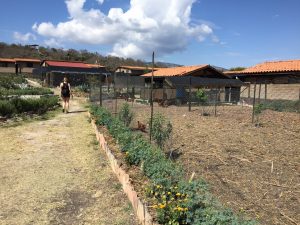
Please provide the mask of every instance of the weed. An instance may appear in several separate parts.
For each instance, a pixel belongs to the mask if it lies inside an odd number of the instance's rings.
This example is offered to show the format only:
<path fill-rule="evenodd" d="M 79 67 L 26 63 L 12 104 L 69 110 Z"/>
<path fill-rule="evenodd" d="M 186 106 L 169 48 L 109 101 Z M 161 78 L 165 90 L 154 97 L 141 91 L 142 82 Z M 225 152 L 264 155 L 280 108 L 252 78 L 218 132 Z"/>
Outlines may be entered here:
<path fill-rule="evenodd" d="M 130 107 L 128 103 L 124 103 L 119 113 L 119 117 L 120 121 L 121 121 L 125 124 L 124 125 L 128 127 L 132 121 L 133 117 L 133 113 L 131 112 Z"/>
<path fill-rule="evenodd" d="M 153 138 L 158 146 L 159 146 L 162 150 L 167 140 L 170 138 L 172 130 L 172 125 L 169 120 L 168 122 L 166 119 L 163 115 L 159 114 L 155 114 L 153 117 L 152 124 L 152 134 Z"/>

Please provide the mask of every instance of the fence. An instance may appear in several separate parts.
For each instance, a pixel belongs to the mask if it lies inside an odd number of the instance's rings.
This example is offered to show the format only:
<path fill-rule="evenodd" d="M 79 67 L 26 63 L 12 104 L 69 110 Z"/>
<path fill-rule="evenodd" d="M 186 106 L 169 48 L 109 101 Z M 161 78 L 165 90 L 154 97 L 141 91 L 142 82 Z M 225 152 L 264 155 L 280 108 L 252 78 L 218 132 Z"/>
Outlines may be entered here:
<path fill-rule="evenodd" d="M 177 113 L 183 115 L 189 112 L 194 112 L 203 116 L 214 116 L 229 119 L 244 119 L 250 123 L 258 123 L 263 119 L 262 115 L 266 110 L 289 112 L 300 112 L 300 84 L 248 84 L 229 86 L 226 84 L 211 85 L 207 80 L 196 82 L 182 82 L 172 86 L 168 80 L 156 80 L 151 91 L 151 85 L 144 77 L 116 76 L 113 82 L 108 82 L 107 79 L 97 80 L 90 81 L 90 99 L 93 103 L 102 105 L 115 115 L 119 113 L 121 106 L 126 102 L 130 104 L 136 116 L 136 120 L 145 123 L 150 122 L 151 112 L 151 95 L 153 100 L 153 107 L 154 113 L 158 112 L 167 114 L 170 113 Z M 216 79 L 211 82 L 220 82 Z"/>

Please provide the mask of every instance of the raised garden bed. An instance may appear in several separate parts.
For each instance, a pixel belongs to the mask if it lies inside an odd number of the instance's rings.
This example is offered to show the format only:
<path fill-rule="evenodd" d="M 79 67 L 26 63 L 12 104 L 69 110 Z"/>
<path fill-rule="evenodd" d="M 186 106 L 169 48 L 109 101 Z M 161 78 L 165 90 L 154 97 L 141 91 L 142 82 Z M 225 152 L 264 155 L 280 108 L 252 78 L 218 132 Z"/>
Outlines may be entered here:
<path fill-rule="evenodd" d="M 102 147 L 106 152 L 114 170 L 123 186 L 125 194 L 131 189 L 133 194 L 127 194 L 139 216 L 139 210 L 143 209 L 144 213 L 140 220 L 144 224 L 149 224 L 154 223 L 148 220 L 154 217 L 155 223 L 166 224 L 200 224 L 229 224 L 244 225 L 254 224 L 256 222 L 243 219 L 241 215 L 234 215 L 232 211 L 227 209 L 215 200 L 213 196 L 210 194 L 204 181 L 198 180 L 186 179 L 183 174 L 181 168 L 173 162 L 165 157 L 164 153 L 158 148 L 153 146 L 139 135 L 133 134 L 131 130 L 123 125 L 120 121 L 104 109 L 97 107 L 91 107 L 91 113 L 94 120 L 97 137 Z M 137 196 L 141 197 L 147 203 L 148 207 L 142 206 L 142 200 L 136 200 Z M 147 209 L 151 209 L 148 217 L 145 213 Z M 136 192 L 130 187 L 132 183 Z M 107 147 L 112 144 L 116 147 Z M 106 140 L 110 139 L 109 144 Z M 99 134 L 99 127 L 101 131 Z"/>

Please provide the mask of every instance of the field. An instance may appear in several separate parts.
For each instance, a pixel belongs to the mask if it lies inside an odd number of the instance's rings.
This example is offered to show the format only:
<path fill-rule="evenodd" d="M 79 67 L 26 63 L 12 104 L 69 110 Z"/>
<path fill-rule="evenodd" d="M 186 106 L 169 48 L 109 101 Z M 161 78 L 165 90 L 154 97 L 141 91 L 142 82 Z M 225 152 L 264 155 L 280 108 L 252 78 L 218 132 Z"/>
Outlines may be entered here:
<path fill-rule="evenodd" d="M 250 217 L 256 219 L 262 224 L 298 224 L 300 220 L 299 188 L 300 180 L 299 174 L 300 170 L 300 159 L 299 155 L 300 143 L 300 115 L 296 113 L 288 113 L 276 112 L 268 110 L 264 111 L 260 117 L 260 126 L 256 127 L 251 122 L 251 108 L 239 106 L 226 106 L 218 107 L 217 116 L 202 116 L 199 108 L 193 107 L 192 112 L 188 112 L 187 107 L 180 107 L 172 106 L 165 108 L 154 106 L 154 113 L 161 112 L 173 123 L 173 134 L 168 147 L 168 152 L 178 163 L 183 164 L 188 177 L 195 171 L 197 177 L 202 177 L 209 183 L 213 194 L 223 203 L 237 212 L 243 212 Z M 132 105 L 135 116 L 132 126 L 136 128 L 138 120 L 146 124 L 151 114 L 149 106 L 133 103 Z M 118 109 L 123 104 L 119 100 Z M 112 105 L 105 105 L 112 110 Z"/>

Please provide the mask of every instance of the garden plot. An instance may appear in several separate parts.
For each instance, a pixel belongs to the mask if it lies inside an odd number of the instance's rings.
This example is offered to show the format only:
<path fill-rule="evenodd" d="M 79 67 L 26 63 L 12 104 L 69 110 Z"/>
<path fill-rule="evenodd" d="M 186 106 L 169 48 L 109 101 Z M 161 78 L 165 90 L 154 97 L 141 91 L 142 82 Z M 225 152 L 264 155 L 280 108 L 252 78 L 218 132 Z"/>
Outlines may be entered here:
<path fill-rule="evenodd" d="M 299 165 L 300 159 L 299 155 L 300 143 L 300 116 L 296 113 L 286 113 L 267 110 L 260 115 L 261 127 L 257 128 L 251 122 L 251 108 L 239 106 L 229 106 L 219 107 L 218 116 L 201 116 L 201 110 L 194 107 L 190 113 L 186 108 L 172 106 L 167 108 L 155 107 L 154 112 L 160 112 L 170 119 L 173 125 L 173 133 L 168 149 L 173 151 L 173 156 L 179 164 L 183 164 L 188 177 L 195 171 L 197 177 L 202 177 L 210 184 L 212 192 L 223 203 L 238 212 L 244 212 L 251 217 L 256 219 L 263 224 L 298 224 L 300 220 L 300 211 L 299 196 L 300 188 Z M 150 110 L 149 106 L 131 103 L 135 115 L 132 127 L 137 127 L 137 121 L 141 121 L 146 124 L 150 116 Z M 118 108 L 123 104 L 119 101 Z"/>

